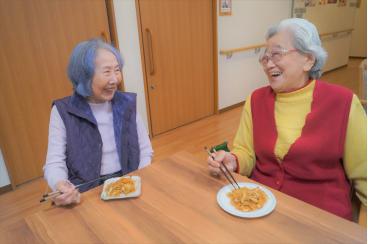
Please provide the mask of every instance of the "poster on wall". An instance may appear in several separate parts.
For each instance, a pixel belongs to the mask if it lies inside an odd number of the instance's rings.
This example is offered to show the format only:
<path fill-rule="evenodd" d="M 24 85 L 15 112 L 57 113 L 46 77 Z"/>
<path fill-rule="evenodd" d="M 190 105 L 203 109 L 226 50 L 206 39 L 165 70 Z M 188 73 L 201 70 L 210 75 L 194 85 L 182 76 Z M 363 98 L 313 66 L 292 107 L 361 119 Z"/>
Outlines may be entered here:
<path fill-rule="evenodd" d="M 222 16 L 227 16 L 231 15 L 232 11 L 232 4 L 231 0 L 219 0 L 219 15 Z"/>
<path fill-rule="evenodd" d="M 347 0 L 339 0 L 338 3 L 338 7 L 342 7 L 346 6 L 346 4 Z"/>
<path fill-rule="evenodd" d="M 349 3 L 349 7 L 353 7 L 360 8 L 360 4 L 361 0 L 350 0 Z"/>
<path fill-rule="evenodd" d="M 305 7 L 315 7 L 317 0 L 305 0 Z"/>

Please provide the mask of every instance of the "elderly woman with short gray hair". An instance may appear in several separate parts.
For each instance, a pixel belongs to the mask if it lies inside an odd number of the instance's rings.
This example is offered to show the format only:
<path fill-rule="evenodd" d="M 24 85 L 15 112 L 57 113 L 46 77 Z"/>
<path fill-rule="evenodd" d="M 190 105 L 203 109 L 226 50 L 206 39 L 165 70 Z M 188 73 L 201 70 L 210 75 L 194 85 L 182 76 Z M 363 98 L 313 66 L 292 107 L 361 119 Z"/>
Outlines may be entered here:
<path fill-rule="evenodd" d="M 56 205 L 66 205 L 80 202 L 80 193 L 103 183 L 103 181 L 92 181 L 103 176 L 107 178 L 114 176 L 120 176 L 150 164 L 153 153 L 150 141 L 146 130 L 141 118 L 136 110 L 136 94 L 118 91 L 118 87 L 122 80 L 122 71 L 123 61 L 118 50 L 106 43 L 98 39 L 93 39 L 78 44 L 74 49 L 70 58 L 68 69 L 68 76 L 74 87 L 74 93 L 70 96 L 54 101 L 51 112 L 49 128 L 49 138 L 47 155 L 44 170 L 45 179 L 53 190 L 59 190 L 62 194 L 53 198 Z M 74 186 L 91 181 L 91 183 L 77 190 Z"/>
<path fill-rule="evenodd" d="M 248 176 L 252 179 L 344 218 L 352 220 L 351 188 L 366 207 L 366 114 L 358 98 L 348 89 L 318 80 L 322 74 L 321 70 L 328 56 L 322 47 L 318 32 L 315 26 L 307 20 L 294 18 L 284 20 L 269 29 L 266 35 L 266 47 L 259 60 L 269 81 L 269 86 L 255 90 L 246 100 L 239 127 L 235 137 L 231 153 L 219 151 L 207 159 L 210 173 L 216 175 L 220 172 L 220 162 L 223 162 L 232 170 Z"/>

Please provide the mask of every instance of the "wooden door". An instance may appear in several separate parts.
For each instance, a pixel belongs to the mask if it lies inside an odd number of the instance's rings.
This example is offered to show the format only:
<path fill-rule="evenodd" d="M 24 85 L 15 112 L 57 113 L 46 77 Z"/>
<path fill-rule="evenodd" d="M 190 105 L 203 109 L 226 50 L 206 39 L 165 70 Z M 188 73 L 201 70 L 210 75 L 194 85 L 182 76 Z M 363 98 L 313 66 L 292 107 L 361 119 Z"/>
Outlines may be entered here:
<path fill-rule="evenodd" d="M 69 57 L 74 46 L 81 41 L 102 35 L 109 39 L 109 29 L 105 1 L 101 0 L 75 1 L 71 0 L 8 0 L 0 2 L 0 45 L 1 49 L 0 56 L 0 142 L 1 148 L 13 186 L 17 185 L 42 175 L 42 167 L 45 163 L 48 135 L 48 126 L 52 100 L 72 94 L 72 88 L 66 74 L 66 69 Z"/>
<path fill-rule="evenodd" d="M 143 45 L 146 84 L 147 86 L 152 134 L 156 135 L 188 123 L 210 115 L 214 113 L 214 84 L 213 31 L 212 0 L 138 0 L 140 22 L 141 38 Z"/>

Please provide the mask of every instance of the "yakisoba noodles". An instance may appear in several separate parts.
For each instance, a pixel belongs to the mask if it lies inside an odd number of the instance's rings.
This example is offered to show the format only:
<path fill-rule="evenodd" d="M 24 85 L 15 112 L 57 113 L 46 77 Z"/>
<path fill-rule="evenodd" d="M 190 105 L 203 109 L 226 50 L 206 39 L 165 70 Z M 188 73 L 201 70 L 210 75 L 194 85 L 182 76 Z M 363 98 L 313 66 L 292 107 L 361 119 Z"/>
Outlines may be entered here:
<path fill-rule="evenodd" d="M 135 191 L 135 186 L 134 181 L 130 178 L 120 178 L 120 179 L 107 185 L 106 190 L 105 190 L 108 196 L 112 197 L 116 197 L 122 194 L 123 192 L 126 196 L 129 192 L 130 193 Z"/>
<path fill-rule="evenodd" d="M 266 201 L 267 201 L 267 196 L 259 187 L 251 189 L 246 187 L 242 187 L 239 189 L 235 189 L 231 192 L 227 194 L 230 199 L 231 199 L 231 203 L 236 209 L 247 212 L 256 210 L 262 208 Z"/>

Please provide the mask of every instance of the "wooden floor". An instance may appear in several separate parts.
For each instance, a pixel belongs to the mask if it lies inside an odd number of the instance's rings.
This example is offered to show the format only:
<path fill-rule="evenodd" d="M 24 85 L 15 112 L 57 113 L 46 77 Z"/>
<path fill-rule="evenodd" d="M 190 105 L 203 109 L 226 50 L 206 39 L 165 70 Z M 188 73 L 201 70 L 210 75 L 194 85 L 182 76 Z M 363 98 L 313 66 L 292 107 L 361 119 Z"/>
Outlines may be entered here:
<path fill-rule="evenodd" d="M 153 138 L 152 142 L 155 154 L 153 164 L 161 159 L 178 151 L 186 151 L 191 153 L 203 160 L 203 164 L 206 164 L 206 154 L 203 150 L 204 146 L 209 146 L 228 141 L 230 146 L 237 129 L 241 112 L 241 106 L 228 111 L 206 118 L 186 126 L 181 127 L 162 135 Z M 48 203 L 40 204 L 39 201 L 41 196 L 47 187 L 43 179 L 40 178 L 19 186 L 16 190 L 0 195 L 0 243 L 2 233 L 10 228 L 17 228 L 23 224 L 22 217 L 26 216 L 44 207 Z M 333 71 L 329 72 L 322 77 L 323 80 L 345 86 L 357 93 L 358 89 L 359 65 L 362 59 L 351 59 L 348 65 Z M 5 226 L 4 221 L 5 219 L 7 224 L 11 223 L 11 226 Z"/>

